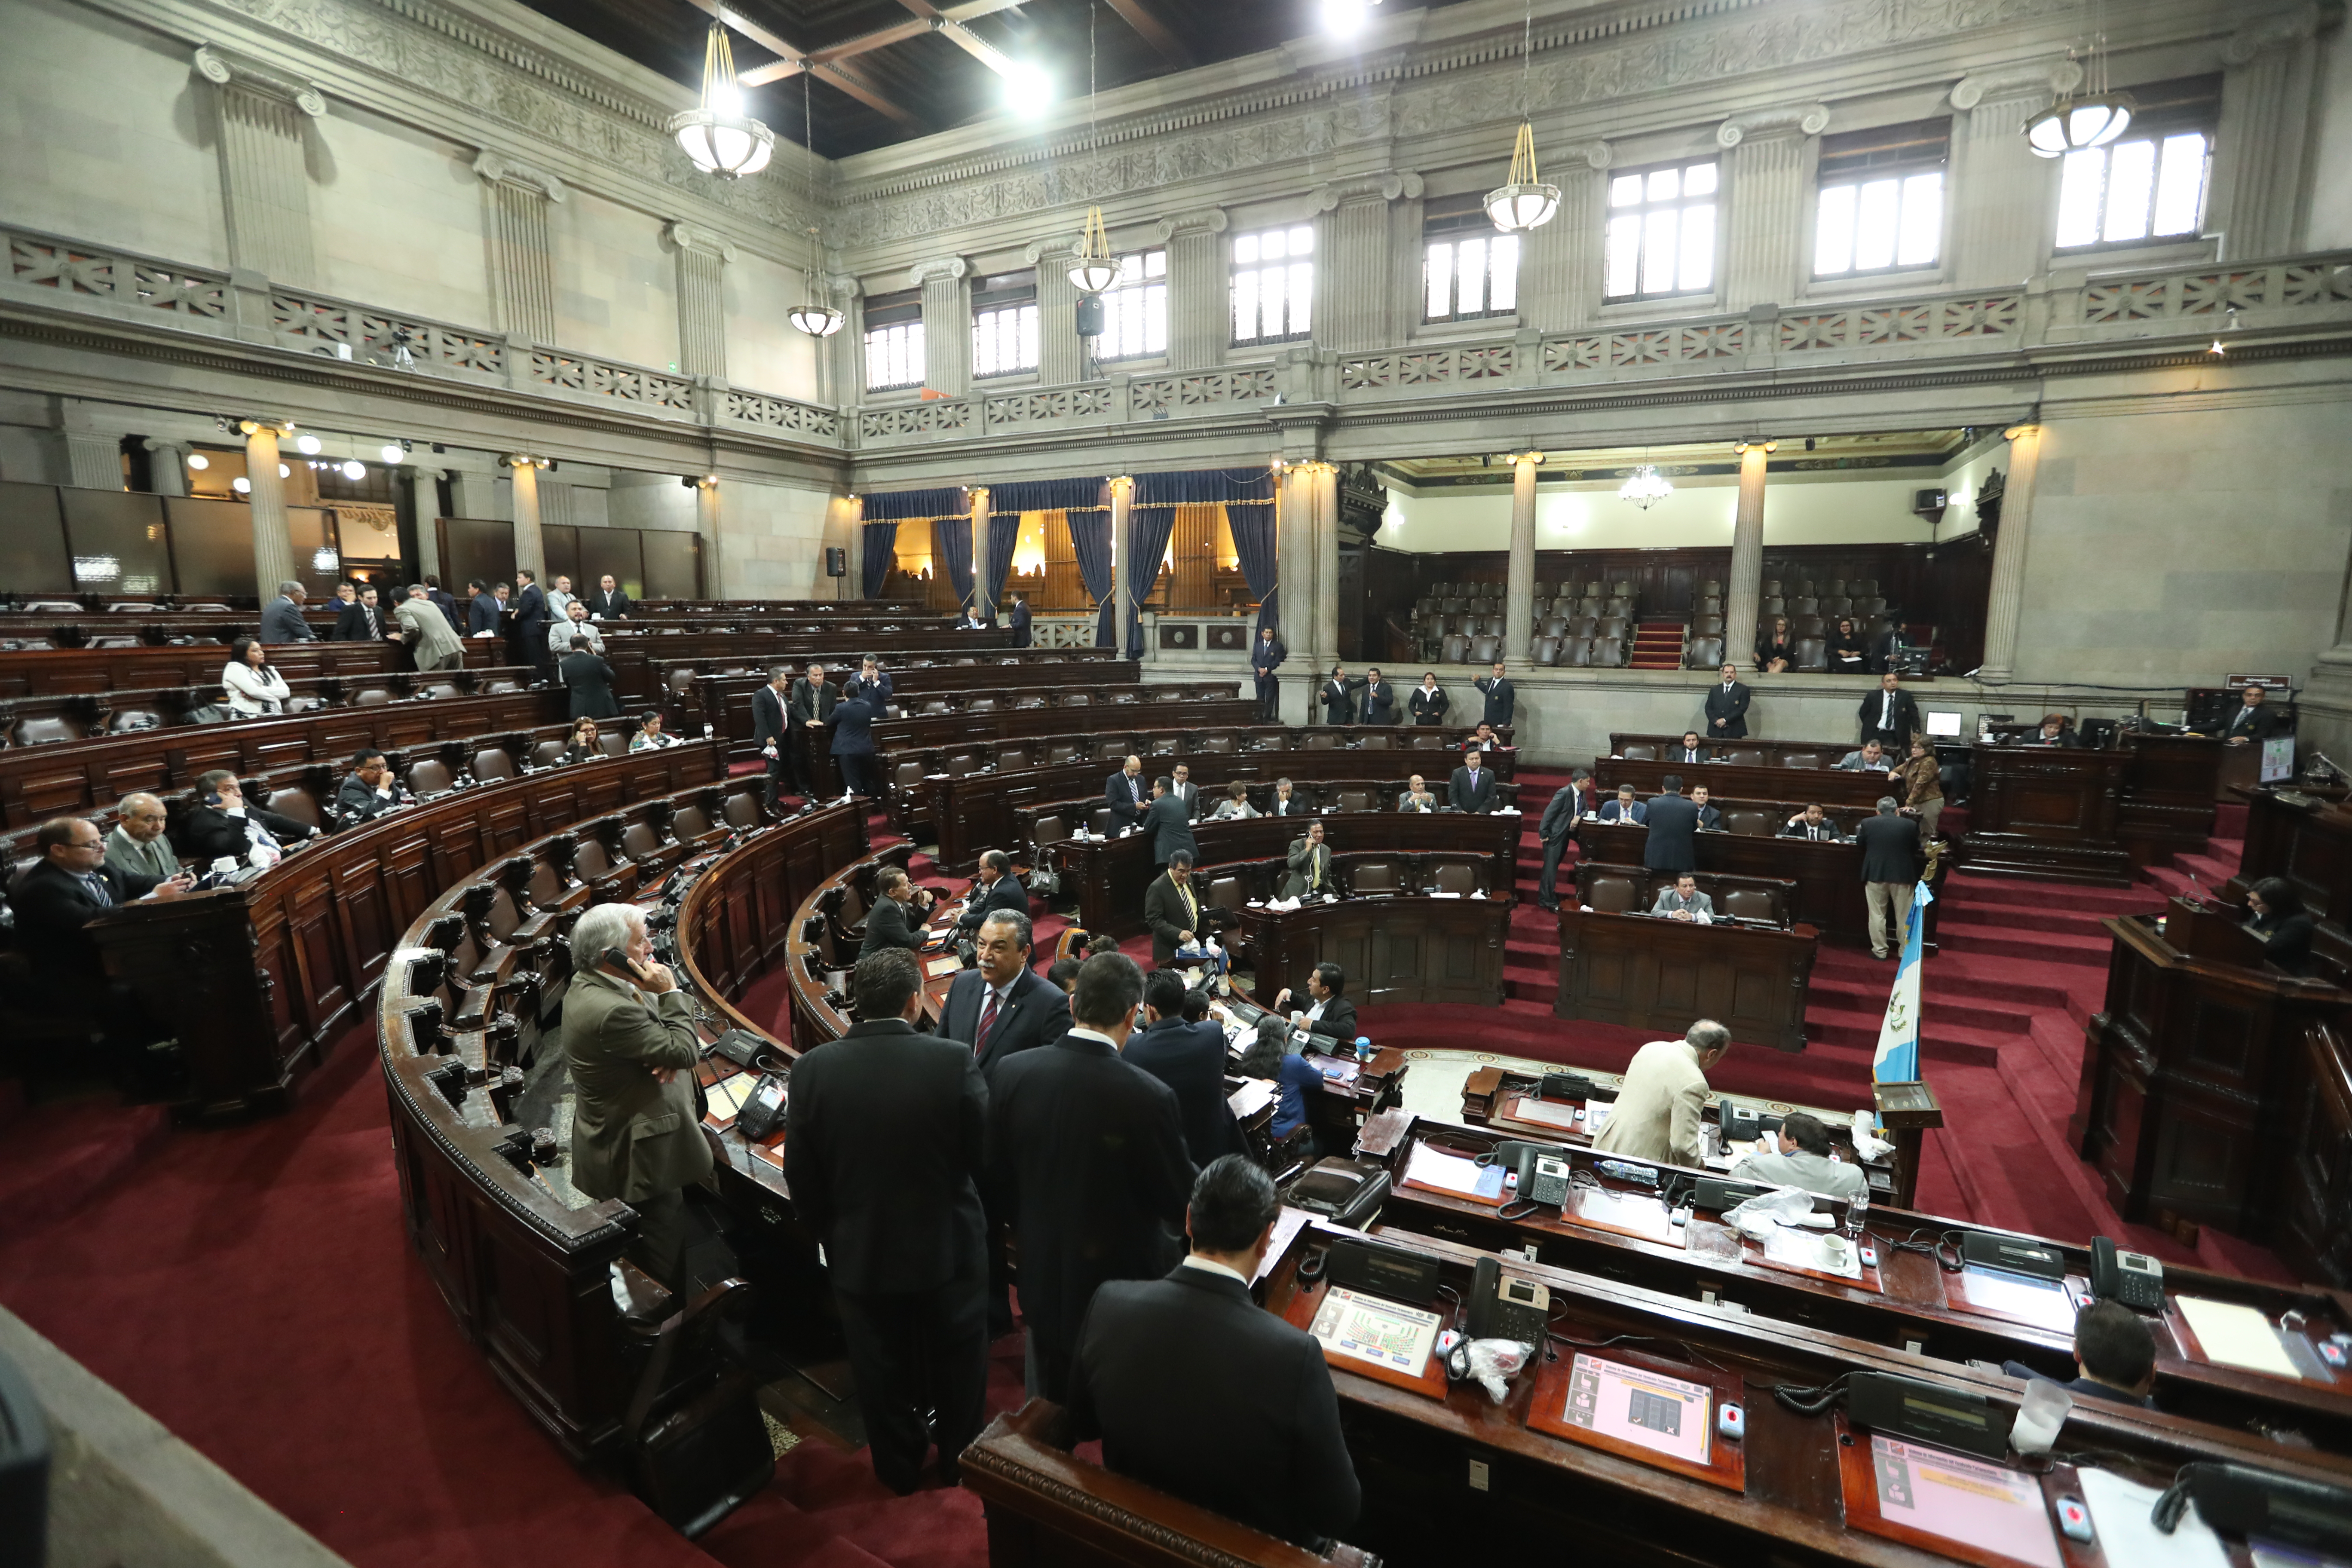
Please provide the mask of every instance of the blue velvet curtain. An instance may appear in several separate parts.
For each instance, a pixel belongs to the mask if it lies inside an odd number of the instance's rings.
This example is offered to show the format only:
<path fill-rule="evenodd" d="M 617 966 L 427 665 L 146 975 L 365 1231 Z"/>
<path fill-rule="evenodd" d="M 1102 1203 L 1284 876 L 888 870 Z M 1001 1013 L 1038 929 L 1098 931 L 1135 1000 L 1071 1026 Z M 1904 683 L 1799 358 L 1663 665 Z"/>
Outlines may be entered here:
<path fill-rule="evenodd" d="M 1096 647 L 1114 646 L 1111 597 L 1112 577 L 1110 504 L 1107 482 L 1099 479 L 1068 479 L 1010 482 L 991 488 L 992 521 L 1008 513 L 1016 519 L 1021 512 L 1059 510 L 1064 512 L 1085 588 L 1098 607 Z M 1010 556 L 1009 534 L 1004 554 Z M 992 552 L 996 535 L 992 530 Z"/>
<path fill-rule="evenodd" d="M 1278 625 L 1274 476 L 1268 468 L 1139 474 L 1130 510 L 1130 562 L 1153 562 L 1151 580 L 1134 573 L 1131 591 L 1137 603 L 1148 596 L 1172 533 L 1175 508 L 1180 505 L 1215 504 L 1223 505 L 1242 569 L 1253 595 L 1262 600 L 1258 626 Z M 1129 609 L 1128 637 L 1130 657 L 1140 657 L 1139 613 Z"/>
<path fill-rule="evenodd" d="M 1021 513 L 1019 510 L 1004 510 L 992 495 L 992 509 L 987 537 L 989 573 L 986 598 L 991 607 L 992 623 L 1003 616 L 1003 601 L 1011 558 L 1017 542 Z"/>
<path fill-rule="evenodd" d="M 1066 523 L 1084 584 L 1097 607 L 1095 647 L 1115 648 L 1111 510 L 1108 505 L 1067 510 Z"/>
<path fill-rule="evenodd" d="M 897 521 L 866 521 L 863 529 L 862 575 L 863 596 L 869 600 L 881 599 L 895 557 L 895 542 L 898 525 Z"/>
<path fill-rule="evenodd" d="M 934 558 L 942 557 L 963 602 L 970 603 L 972 586 L 968 493 L 961 486 L 873 494 L 865 497 L 866 560 L 864 576 L 869 597 L 878 597 L 892 557 L 898 524 L 909 521 L 924 521 L 933 524 Z M 948 530 L 959 522 L 960 546 L 950 542 Z M 877 531 L 881 531 L 880 576 L 876 564 Z"/>

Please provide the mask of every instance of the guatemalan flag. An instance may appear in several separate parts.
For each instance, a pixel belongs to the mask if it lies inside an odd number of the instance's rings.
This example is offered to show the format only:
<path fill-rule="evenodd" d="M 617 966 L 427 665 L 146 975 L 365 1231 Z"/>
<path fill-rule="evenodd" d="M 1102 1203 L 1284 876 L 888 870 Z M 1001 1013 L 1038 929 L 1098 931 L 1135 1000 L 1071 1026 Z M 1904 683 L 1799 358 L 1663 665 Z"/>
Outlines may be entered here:
<path fill-rule="evenodd" d="M 1935 897 L 1924 879 L 1915 888 L 1898 967 L 1893 984 L 1874 1059 L 1874 1081 L 1885 1083 L 1915 1082 L 1920 1079 L 1918 1037 L 1921 1010 L 1921 964 L 1925 916 Z"/>

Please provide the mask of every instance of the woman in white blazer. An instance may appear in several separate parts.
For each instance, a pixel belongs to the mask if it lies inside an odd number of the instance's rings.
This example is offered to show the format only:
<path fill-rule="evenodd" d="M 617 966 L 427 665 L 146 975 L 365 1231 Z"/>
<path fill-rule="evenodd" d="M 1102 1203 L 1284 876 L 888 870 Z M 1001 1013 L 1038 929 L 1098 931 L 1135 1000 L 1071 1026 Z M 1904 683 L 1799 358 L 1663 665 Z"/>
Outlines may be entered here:
<path fill-rule="evenodd" d="M 230 659 L 223 670 L 222 683 L 226 689 L 227 705 L 238 717 L 255 717 L 285 712 L 291 692 L 283 676 L 267 662 L 267 646 L 253 637 L 239 637 L 232 644 Z"/>

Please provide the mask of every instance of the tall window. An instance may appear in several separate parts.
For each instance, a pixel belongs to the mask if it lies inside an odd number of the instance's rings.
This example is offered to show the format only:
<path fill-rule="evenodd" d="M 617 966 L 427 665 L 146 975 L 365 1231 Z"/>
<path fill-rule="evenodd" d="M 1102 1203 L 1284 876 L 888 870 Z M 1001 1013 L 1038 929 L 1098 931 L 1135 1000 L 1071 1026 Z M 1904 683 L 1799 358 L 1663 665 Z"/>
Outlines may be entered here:
<path fill-rule="evenodd" d="M 972 372 L 975 377 L 992 377 L 1034 371 L 1039 364 L 1039 320 L 1034 271 L 982 278 L 973 292 L 973 329 Z"/>
<path fill-rule="evenodd" d="M 1484 209 L 1482 197 L 1470 195 L 1427 206 L 1424 216 L 1424 321 L 1436 321 L 1509 314 L 1515 310 L 1519 241 L 1517 236 L 1497 233 Z"/>
<path fill-rule="evenodd" d="M 924 333 L 919 289 L 868 298 L 865 310 L 866 385 L 868 392 L 920 386 L 925 374 Z"/>
<path fill-rule="evenodd" d="M 1097 358 L 1107 361 L 1163 355 L 1167 351 L 1167 252 L 1162 248 L 1119 257 L 1118 280 L 1103 294 L 1104 329 L 1097 341 Z"/>
<path fill-rule="evenodd" d="M 1713 287 L 1719 172 L 1717 161 L 1712 160 L 1627 173 L 1611 180 L 1606 240 L 1605 300 L 1621 300 L 1708 292 Z"/>
<path fill-rule="evenodd" d="M 1949 121 L 1937 120 L 1822 138 L 1820 151 L 1814 277 L 1829 278 L 1934 267 L 1939 258 L 1945 173 L 1949 140 Z"/>
<path fill-rule="evenodd" d="M 1314 279 L 1314 230 L 1309 224 L 1239 236 L 1233 241 L 1231 286 L 1234 344 L 1303 339 L 1309 334 Z"/>
<path fill-rule="evenodd" d="M 2220 104 L 2220 77 L 2203 77 L 2132 89 L 2138 109 L 2126 135 L 2108 144 L 2063 157 L 2056 244 L 2062 250 L 2194 238 L 2201 231 L 2209 171 Z"/>

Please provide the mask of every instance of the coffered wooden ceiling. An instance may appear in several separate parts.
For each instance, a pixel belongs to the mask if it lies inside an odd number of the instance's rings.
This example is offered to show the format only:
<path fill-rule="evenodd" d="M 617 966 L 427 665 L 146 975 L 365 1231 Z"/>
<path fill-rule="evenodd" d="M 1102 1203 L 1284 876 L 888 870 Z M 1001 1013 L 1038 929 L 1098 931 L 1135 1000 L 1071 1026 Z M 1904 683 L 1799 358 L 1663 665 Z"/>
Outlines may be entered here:
<path fill-rule="evenodd" d="M 1320 28 L 1321 0 L 525 0 L 534 10 L 682 84 L 699 89 L 705 36 L 713 15 L 728 20 L 749 110 L 794 142 L 803 135 L 803 59 L 814 61 L 814 143 L 820 155 L 838 157 L 944 131 L 1003 110 L 1002 78 L 990 57 L 1035 63 L 1052 74 L 1063 100 L 1083 100 L 1088 87 L 1090 31 L 1097 79 L 1102 89 L 1256 53 Z"/>

